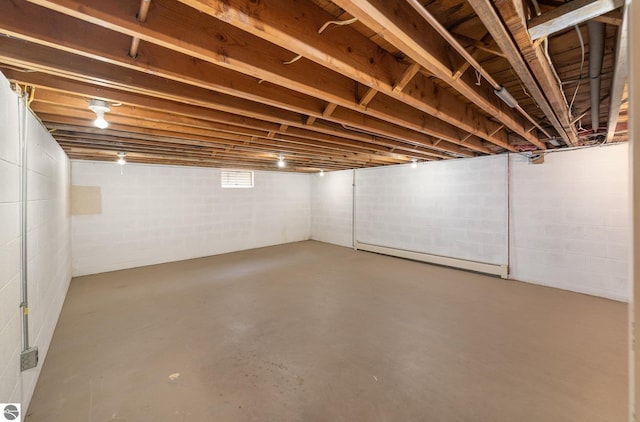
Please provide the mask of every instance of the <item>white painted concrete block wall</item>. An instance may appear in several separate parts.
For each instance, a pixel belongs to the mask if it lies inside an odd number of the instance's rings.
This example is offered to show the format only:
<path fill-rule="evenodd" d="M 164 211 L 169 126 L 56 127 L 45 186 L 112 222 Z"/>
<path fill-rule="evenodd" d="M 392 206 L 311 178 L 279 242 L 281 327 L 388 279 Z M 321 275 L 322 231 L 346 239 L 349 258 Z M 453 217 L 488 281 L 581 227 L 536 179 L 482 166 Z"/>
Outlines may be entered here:
<path fill-rule="evenodd" d="M 630 239 L 628 165 L 628 144 L 547 154 L 542 165 L 530 165 L 524 157 L 511 155 L 511 278 L 620 300 L 629 300 L 628 256 Z"/>
<path fill-rule="evenodd" d="M 19 308 L 20 300 L 20 161 L 18 98 L 10 91 L 7 80 L 0 76 L 0 402 L 20 402 L 22 393 L 19 363 L 19 354 L 21 349 L 20 312 Z"/>
<path fill-rule="evenodd" d="M 353 247 L 352 223 L 353 219 L 353 171 L 348 169 L 343 171 L 328 172 L 323 176 L 311 175 L 311 239 L 348 247 Z"/>
<path fill-rule="evenodd" d="M 69 201 L 70 165 L 66 155 L 49 134 L 32 115 L 28 115 L 28 225 L 28 284 L 30 345 L 38 347 L 40 358 L 38 367 L 21 373 L 19 367 L 19 355 L 21 348 L 20 275 L 20 206 L 19 202 L 20 160 L 18 105 L 17 98 L 9 89 L 7 81 L 0 76 L 0 296 L 0 402 L 21 402 L 25 411 L 30 401 L 58 319 L 71 277 L 71 259 Z"/>
<path fill-rule="evenodd" d="M 498 156 L 425 163 L 414 169 L 407 165 L 356 170 L 356 238 L 359 242 L 487 263 L 503 265 L 507 263 L 507 156 Z"/>
<path fill-rule="evenodd" d="M 254 189 L 223 189 L 220 185 L 220 169 L 211 169 L 127 164 L 121 176 L 118 164 L 80 161 L 72 161 L 72 185 L 100 186 L 102 194 L 102 213 L 98 215 L 77 215 L 72 217 L 73 275 L 83 275 L 199 257 L 309 239 L 310 191 L 308 175 L 277 172 L 256 172 Z"/>

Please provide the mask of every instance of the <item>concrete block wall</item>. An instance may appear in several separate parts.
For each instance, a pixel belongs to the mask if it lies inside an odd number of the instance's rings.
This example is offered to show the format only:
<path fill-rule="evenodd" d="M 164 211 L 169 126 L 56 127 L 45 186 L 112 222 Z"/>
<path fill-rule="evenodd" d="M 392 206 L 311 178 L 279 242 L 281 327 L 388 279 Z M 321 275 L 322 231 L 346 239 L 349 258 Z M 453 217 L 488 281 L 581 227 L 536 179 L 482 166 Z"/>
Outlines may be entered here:
<path fill-rule="evenodd" d="M 20 297 L 20 239 L 20 171 L 19 105 L 17 97 L 9 88 L 8 82 L 0 74 L 0 402 L 21 402 L 25 412 L 28 407 L 58 319 L 71 277 L 71 258 L 69 200 L 70 166 L 67 156 L 34 116 L 28 114 L 27 134 L 28 142 L 28 205 L 27 230 L 28 250 L 27 259 L 30 345 L 38 347 L 40 360 L 36 368 L 20 372 L 19 357 L 22 347 Z"/>
<path fill-rule="evenodd" d="M 315 175 L 311 176 L 311 229 L 311 239 L 347 247 L 353 247 L 352 223 L 353 205 L 353 170 L 346 170 L 342 171 L 328 172 L 323 176 Z"/>
<path fill-rule="evenodd" d="M 478 261 L 501 264 L 507 263 L 507 248 L 509 244 L 510 278 L 624 301 L 629 300 L 628 250 L 631 239 L 631 229 L 629 219 L 628 144 L 548 153 L 543 164 L 530 165 L 527 158 L 517 154 L 510 155 L 510 177 L 506 155 L 423 164 L 414 169 L 407 165 L 356 170 L 356 239 L 361 242 Z M 351 182 L 345 177 L 339 184 L 312 182 L 312 235 L 314 239 L 344 245 L 337 235 L 351 226 L 345 211 L 353 205 L 347 193 Z M 507 233 L 507 200 L 510 208 L 510 227 Z"/>
<path fill-rule="evenodd" d="M 237 189 L 221 188 L 219 169 L 162 166 L 127 164 L 122 175 L 114 157 L 114 163 L 72 161 L 72 185 L 101 187 L 102 213 L 94 215 L 76 215 L 72 216 L 73 273 L 77 276 L 205 256 L 309 239 L 310 188 L 308 175 L 279 172 L 255 172 L 255 187 L 251 189 Z"/>
<path fill-rule="evenodd" d="M 426 163 L 414 168 L 408 165 L 356 170 L 356 238 L 359 242 L 480 262 L 503 265 L 507 263 L 507 176 L 506 155 Z"/>
<path fill-rule="evenodd" d="M 629 300 L 628 256 L 630 241 L 629 200 L 628 143 L 610 146 L 547 154 L 543 164 L 535 165 L 529 164 L 527 159 L 518 155 L 511 155 L 511 278 L 620 300 Z"/>

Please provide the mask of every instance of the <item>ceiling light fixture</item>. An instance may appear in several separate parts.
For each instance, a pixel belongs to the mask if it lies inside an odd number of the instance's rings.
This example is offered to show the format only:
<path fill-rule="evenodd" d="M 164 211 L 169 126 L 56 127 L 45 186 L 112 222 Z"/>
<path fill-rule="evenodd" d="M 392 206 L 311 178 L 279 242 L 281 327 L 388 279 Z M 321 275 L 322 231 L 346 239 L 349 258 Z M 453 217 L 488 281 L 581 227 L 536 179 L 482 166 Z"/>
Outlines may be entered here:
<path fill-rule="evenodd" d="M 117 160 L 117 164 L 123 166 L 126 164 L 126 160 L 125 159 L 126 153 L 124 152 L 118 152 L 117 155 L 118 159 Z"/>
<path fill-rule="evenodd" d="M 417 168 L 417 160 L 416 158 L 412 158 L 411 163 L 411 168 Z"/>
<path fill-rule="evenodd" d="M 319 176 L 322 176 L 320 177 L 324 176 L 324 171 L 322 168 L 319 173 Z"/>
<path fill-rule="evenodd" d="M 89 109 L 95 113 L 97 118 L 94 122 L 95 126 L 101 129 L 104 129 L 108 127 L 108 122 L 104 118 L 104 114 L 110 111 L 109 105 L 106 101 L 93 99 L 90 102 Z"/>
<path fill-rule="evenodd" d="M 286 164 L 285 165 L 284 157 L 281 155 L 279 155 L 277 164 L 279 168 L 284 168 Z"/>

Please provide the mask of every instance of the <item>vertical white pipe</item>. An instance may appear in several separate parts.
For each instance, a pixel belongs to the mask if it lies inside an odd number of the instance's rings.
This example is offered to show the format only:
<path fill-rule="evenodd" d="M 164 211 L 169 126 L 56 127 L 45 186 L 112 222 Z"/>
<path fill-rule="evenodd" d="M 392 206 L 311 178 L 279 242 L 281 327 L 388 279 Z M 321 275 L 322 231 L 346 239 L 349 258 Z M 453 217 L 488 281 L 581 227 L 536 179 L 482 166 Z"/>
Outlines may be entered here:
<path fill-rule="evenodd" d="M 605 32 L 605 23 L 593 21 L 588 21 L 587 23 L 589 38 L 589 68 L 591 104 L 592 128 L 594 133 L 598 131 L 599 127 L 600 113 L 600 100 L 601 74 L 604 54 Z"/>
<path fill-rule="evenodd" d="M 356 242 L 356 169 L 353 169 L 352 178 L 352 245 L 354 249 L 357 249 Z"/>
<path fill-rule="evenodd" d="M 29 349 L 28 301 L 28 288 L 27 283 L 28 277 L 27 268 L 28 260 L 27 237 L 27 208 L 28 198 L 27 194 L 28 152 L 27 132 L 28 100 L 28 94 L 24 91 L 19 99 L 19 115 L 20 119 L 19 126 L 21 175 L 20 180 L 20 203 L 21 211 L 20 216 L 21 238 L 21 302 L 20 306 L 22 311 L 22 325 L 23 351 Z"/>

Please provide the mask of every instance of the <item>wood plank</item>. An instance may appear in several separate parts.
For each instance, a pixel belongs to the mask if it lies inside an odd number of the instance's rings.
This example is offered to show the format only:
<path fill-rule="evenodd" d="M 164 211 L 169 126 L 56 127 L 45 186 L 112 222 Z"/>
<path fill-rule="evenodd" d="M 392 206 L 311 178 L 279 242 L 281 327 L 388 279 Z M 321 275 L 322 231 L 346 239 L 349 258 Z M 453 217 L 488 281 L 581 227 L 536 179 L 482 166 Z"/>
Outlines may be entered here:
<path fill-rule="evenodd" d="M 180 52 L 278 85 L 383 119 L 403 126 L 402 116 L 418 115 L 401 104 L 396 104 L 393 108 L 397 110 L 394 115 L 380 116 L 370 106 L 365 110 L 359 109 L 353 102 L 352 82 L 306 60 L 300 60 L 289 66 L 282 66 L 282 61 L 290 59 L 291 44 L 278 47 L 223 23 L 212 25 L 211 21 L 204 19 L 205 15 L 163 0 L 155 2 L 153 12 L 144 25 L 131 21 L 130 16 L 112 2 L 93 0 L 81 2 L 74 0 L 32 0 L 32 2 L 70 15 Z M 491 142 L 505 140 L 500 138 L 487 138 L 487 134 L 493 130 L 494 123 L 476 111 L 474 119 L 484 120 L 481 125 L 467 119 L 470 113 L 459 114 L 466 106 L 456 99 L 434 99 L 416 98 L 401 92 L 394 92 L 392 82 L 400 77 L 408 68 L 356 32 L 351 32 L 347 48 L 353 51 L 365 52 L 368 57 L 358 54 L 342 52 L 340 46 L 345 42 L 342 36 L 335 37 L 330 31 L 319 36 L 315 30 L 309 29 L 307 36 L 323 42 L 332 53 L 361 67 L 346 75 L 375 88 L 411 107 L 435 117 L 427 127 L 432 136 L 451 140 L 450 127 L 437 121 L 441 120 Z M 321 64 L 332 70 L 341 70 L 332 55 L 330 63 L 324 59 Z M 324 13 L 312 18 L 314 23 L 319 23 Z M 202 37 L 202 32 L 207 33 L 211 37 Z M 305 15 L 297 19 L 312 19 Z M 270 14 L 275 5 L 266 11 Z M 36 23 L 42 19 L 28 20 Z M 435 102 L 439 103 L 438 107 L 431 106 Z M 381 69 L 389 70 L 381 74 Z M 321 57 L 328 58 L 323 52 Z"/>
<path fill-rule="evenodd" d="M 384 155 L 397 160 L 401 162 L 410 158 L 407 154 L 425 159 L 442 158 L 448 158 L 447 156 L 429 151 L 418 149 L 410 145 L 401 145 L 398 153 L 390 153 L 390 148 L 397 148 L 397 143 L 388 144 L 382 141 L 363 142 L 331 136 L 317 136 L 311 137 L 295 129 L 286 135 L 245 128 L 182 115 L 177 115 L 169 112 L 145 109 L 138 107 L 129 107 L 124 105 L 113 109 L 106 117 L 111 122 L 111 115 L 125 116 L 129 119 L 136 119 L 140 121 L 153 121 L 166 123 L 168 127 L 175 126 L 179 133 L 192 133 L 189 128 L 198 128 L 203 129 L 214 137 L 216 133 L 227 133 L 233 135 L 240 135 L 241 138 L 225 138 L 243 141 L 254 138 L 261 138 L 283 140 L 304 145 L 333 148 L 337 150 L 343 149 L 347 151 L 367 152 Z M 67 110 L 74 115 L 84 114 L 89 120 L 94 117 L 87 112 L 85 99 L 74 99 L 52 92 L 37 90 L 34 103 L 37 111 L 43 111 L 52 114 L 52 106 L 46 109 L 38 108 L 40 104 L 57 105 L 58 115 L 65 115 Z M 100 133 L 98 129 L 92 128 L 93 133 Z M 197 134 L 202 136 L 202 131 Z"/>
<path fill-rule="evenodd" d="M 528 23 L 528 31 L 532 41 L 566 29 L 607 13 L 622 6 L 625 0 L 573 0 L 550 11 L 533 18 Z"/>
<path fill-rule="evenodd" d="M 610 97 L 608 115 L 607 133 L 605 141 L 610 142 L 613 140 L 617 127 L 621 109 L 625 88 L 628 84 L 629 52 L 628 48 L 630 41 L 628 37 L 628 4 L 623 4 L 623 19 L 622 24 L 618 29 L 615 58 L 615 65 L 610 92 Z"/>
<path fill-rule="evenodd" d="M 41 14 L 47 10 L 34 6 L 19 8 L 7 3 L 0 5 L 0 26 L 12 35 L 34 42 L 109 63 L 222 93 L 295 112 L 308 116 L 312 119 L 322 116 L 323 100 L 268 84 L 258 84 L 254 77 L 227 70 L 213 64 L 190 58 L 179 53 L 150 44 L 141 45 L 137 59 L 133 59 L 122 53 L 122 48 L 130 43 L 128 37 L 96 26 L 88 28 L 76 25 L 76 20 L 63 15 Z M 368 115 L 401 126 L 419 130 L 423 133 L 455 143 L 462 137 L 458 128 L 429 115 L 425 116 L 422 111 L 397 102 L 387 97 L 380 100 L 380 107 L 369 107 L 364 111 Z M 341 96 L 326 96 L 322 99 L 347 107 L 355 112 L 349 114 L 352 126 L 363 110 L 354 103 L 352 91 L 344 91 Z M 58 32 L 54 28 L 66 27 L 62 40 L 65 47 L 58 46 Z M 44 20 L 51 22 L 46 26 L 36 24 Z M 327 84 L 315 84 L 320 85 L 325 89 Z"/>
<path fill-rule="evenodd" d="M 99 84 L 127 91 L 136 92 L 161 98 L 203 106 L 260 119 L 278 122 L 287 121 L 286 125 L 303 125 L 303 114 L 273 108 L 267 105 L 221 94 L 197 87 L 163 79 L 158 76 L 130 70 L 63 52 L 51 50 L 46 47 L 29 44 L 28 48 L 24 43 L 15 39 L 0 37 L 0 61 L 7 63 L 77 80 Z M 349 110 L 344 109 L 339 118 L 332 116 L 333 122 L 362 130 L 376 133 L 380 129 L 377 135 L 431 147 L 434 138 L 426 134 L 395 125 Z M 466 154 L 450 144 L 437 146 L 436 150 Z M 415 127 L 420 128 L 423 122 L 417 121 Z M 80 73 L 75 69 L 82 69 Z M 321 116 L 321 110 L 317 114 Z"/>
<path fill-rule="evenodd" d="M 458 116 L 466 107 L 453 97 L 446 95 L 416 104 L 412 102 L 411 94 L 393 91 L 393 81 L 400 79 L 405 70 L 398 62 L 356 31 L 347 27 L 319 35 L 316 30 L 325 22 L 334 18 L 323 10 L 309 3 L 292 2 L 287 0 L 276 0 L 268 4 L 256 3 L 247 8 L 244 1 L 182 0 L 182 2 L 275 44 L 287 48 L 305 57 L 379 91 L 413 105 L 423 111 L 440 118 L 462 129 L 502 147 L 509 149 L 506 139 L 487 136 L 494 128 L 494 123 L 476 111 L 466 113 L 467 117 L 448 120 L 452 116 Z M 431 43 L 430 53 L 438 59 L 437 63 L 432 63 L 430 67 L 437 66 L 442 73 L 451 75 L 450 57 L 450 49 L 442 43 Z M 295 26 L 281 25 L 282 22 L 296 22 Z M 440 107 L 433 108 L 434 101 L 438 103 Z M 335 3 L 347 10 L 340 2 Z M 473 114 L 473 119 L 469 120 L 469 114 Z M 351 54 L 359 51 L 360 55 Z M 523 135 L 531 139 L 531 135 Z M 454 106 L 449 104 L 458 103 Z"/>
<path fill-rule="evenodd" d="M 442 45 L 451 50 L 441 36 L 419 16 L 411 6 L 403 2 L 398 3 L 381 0 L 336 0 L 335 3 L 339 5 L 375 31 L 381 34 L 397 48 L 409 55 L 412 59 L 467 98 L 474 104 L 526 140 L 534 144 L 542 145 L 534 135 L 526 133 L 523 118 L 504 105 L 492 94 L 488 96 L 478 91 L 473 84 L 469 84 L 461 78 L 454 79 L 454 73 L 449 66 L 442 62 L 432 52 L 433 46 Z M 509 144 L 506 135 L 500 140 L 492 139 L 495 144 L 512 151 L 517 150 Z M 479 120 L 468 120 L 480 124 Z M 487 132 L 493 132 L 494 126 Z"/>
<path fill-rule="evenodd" d="M 308 128 L 298 122 L 295 127 L 257 119 L 185 103 L 169 101 L 140 94 L 130 91 L 121 91 L 57 77 L 37 72 L 22 73 L 4 68 L 0 68 L 8 79 L 39 87 L 38 92 L 39 97 L 48 91 L 84 97 L 101 99 L 115 103 L 122 103 L 162 112 L 169 112 L 177 118 L 181 116 L 192 117 L 237 127 L 241 134 L 251 128 L 275 134 L 280 132 L 294 133 L 300 137 L 311 139 L 324 139 L 329 137 L 333 139 L 350 139 L 362 142 L 368 142 L 373 140 L 372 136 L 352 131 L 348 131 L 341 127 L 319 126 Z M 399 141 L 388 141 L 395 143 Z"/>
<path fill-rule="evenodd" d="M 550 103 L 538 83 L 538 77 L 534 77 L 529 69 L 530 59 L 521 55 L 521 47 L 516 45 L 512 39 L 512 33 L 503 25 L 501 17 L 489 0 L 469 0 L 470 4 L 474 9 L 502 51 L 506 54 L 510 64 L 544 114 L 568 146 L 577 145 L 577 137 L 575 129 L 571 127 L 568 117 L 568 110 L 565 110 L 567 118 L 561 122 L 554 107 Z M 517 13 L 517 7 L 512 3 L 503 2 L 504 13 L 512 18 L 511 23 L 519 36 L 520 42 L 529 52 L 534 48 L 521 18 Z M 559 87 L 548 87 L 552 91 L 559 91 Z M 527 34 L 524 38 L 523 31 Z"/>
<path fill-rule="evenodd" d="M 416 74 L 420 71 L 421 65 L 417 63 L 413 63 L 405 72 L 402 76 L 400 80 L 394 84 L 393 89 L 394 92 L 401 92 L 407 85 Z"/>
<path fill-rule="evenodd" d="M 578 145 L 576 128 L 571 122 L 571 118 L 567 103 L 553 69 L 553 65 L 544 52 L 542 46 L 535 47 L 528 33 L 523 13 L 518 6 L 517 0 L 496 0 L 495 4 L 497 9 L 508 28 L 533 74 L 550 104 L 561 125 L 570 145 Z"/>

